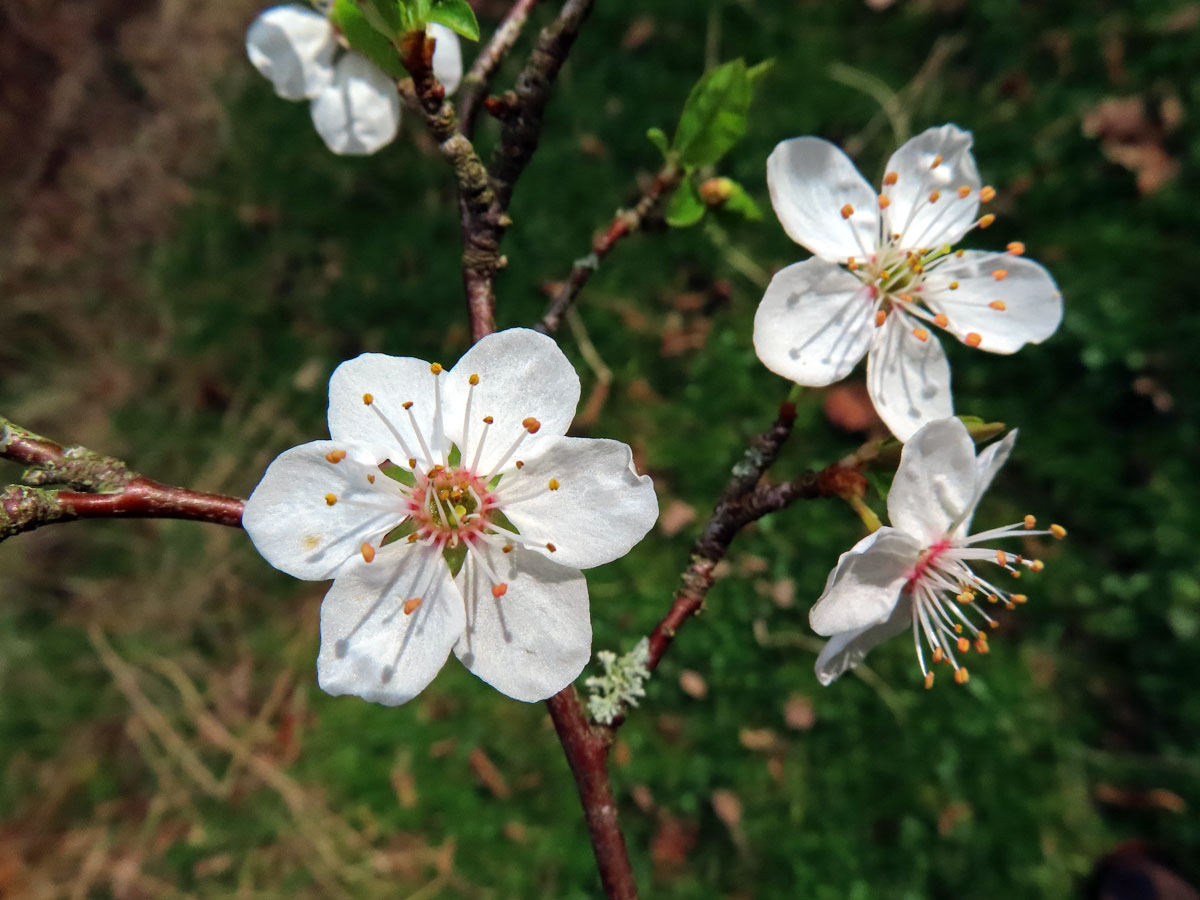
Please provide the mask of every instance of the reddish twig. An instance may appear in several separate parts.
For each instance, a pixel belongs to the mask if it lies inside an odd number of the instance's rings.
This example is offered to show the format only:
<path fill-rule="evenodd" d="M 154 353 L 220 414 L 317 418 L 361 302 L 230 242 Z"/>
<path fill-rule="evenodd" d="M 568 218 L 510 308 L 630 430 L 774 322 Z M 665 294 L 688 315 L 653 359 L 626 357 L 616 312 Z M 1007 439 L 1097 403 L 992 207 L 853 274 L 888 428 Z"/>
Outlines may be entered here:
<path fill-rule="evenodd" d="M 130 471 L 122 461 L 79 447 L 65 447 L 0 417 L 0 456 L 31 467 L 23 475 L 24 484 L 12 485 L 0 491 L 0 540 L 52 523 L 88 518 L 126 517 L 183 519 L 240 527 L 244 500 L 161 484 Z"/>
<path fill-rule="evenodd" d="M 574 687 L 570 686 L 545 701 L 577 786 L 602 884 L 609 900 L 637 900 L 637 889 L 623 835 L 619 827 L 617 806 L 611 787 L 607 762 L 613 733 L 608 729 L 590 724 Z"/>
<path fill-rule="evenodd" d="M 633 207 L 618 212 L 605 232 L 594 240 L 591 254 L 576 261 L 568 278 L 559 289 L 542 320 L 536 327 L 544 333 L 553 333 L 560 325 L 563 317 L 574 302 L 603 259 L 621 240 L 639 229 L 647 215 L 664 196 L 677 187 L 683 174 L 677 166 L 668 163 L 659 171 Z"/>
<path fill-rule="evenodd" d="M 462 132 L 470 138 L 473 134 L 480 103 L 486 94 L 495 72 L 518 38 L 531 10 L 538 0 L 515 0 L 504 20 L 496 30 L 487 45 L 481 50 L 463 81 L 458 93 L 459 118 Z"/>

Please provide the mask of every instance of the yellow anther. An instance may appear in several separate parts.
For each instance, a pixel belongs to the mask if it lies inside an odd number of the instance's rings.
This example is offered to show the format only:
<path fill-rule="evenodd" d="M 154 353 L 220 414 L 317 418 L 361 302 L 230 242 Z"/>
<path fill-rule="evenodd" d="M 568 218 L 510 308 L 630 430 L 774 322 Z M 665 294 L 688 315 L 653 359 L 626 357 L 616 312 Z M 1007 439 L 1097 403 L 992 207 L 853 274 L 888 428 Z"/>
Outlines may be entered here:
<path fill-rule="evenodd" d="M 1028 599 L 1027 595 L 1021 594 L 1012 594 L 1011 597 L 1012 602 L 1016 604 L 1025 604 Z"/>
<path fill-rule="evenodd" d="M 969 680 L 969 675 L 968 670 L 964 667 L 960 667 L 955 671 L 954 678 L 955 682 L 961 685 L 966 684 Z"/>
<path fill-rule="evenodd" d="M 977 347 L 981 344 L 982 340 L 981 335 L 975 332 L 970 332 L 965 336 L 964 341 L 968 346 Z"/>
<path fill-rule="evenodd" d="M 522 426 L 531 434 L 536 434 L 542 425 L 535 417 L 527 417 L 522 422 Z"/>
<path fill-rule="evenodd" d="M 557 548 L 555 544 L 551 543 L 546 543 L 546 549 L 550 552 L 556 552 Z"/>
<path fill-rule="evenodd" d="M 1048 527 L 1050 532 L 1056 539 L 1064 539 L 1067 533 L 1066 529 L 1057 524 L 1052 524 Z"/>
<path fill-rule="evenodd" d="M 958 188 L 957 192 L 959 197 L 965 199 L 971 192 L 971 187 L 967 185 L 963 185 Z"/>
<path fill-rule="evenodd" d="M 1034 572 L 1040 572 L 1044 569 L 1045 565 L 1043 561 L 1039 559 L 1035 559 L 1030 561 L 1030 569 Z"/>
<path fill-rule="evenodd" d="M 423 598 L 415 597 L 406 601 L 403 606 L 403 611 L 405 615 L 410 615 L 418 609 L 423 604 Z"/>
<path fill-rule="evenodd" d="M 954 632 L 957 634 L 962 634 L 963 630 L 962 624 L 955 624 L 953 627 Z"/>
<path fill-rule="evenodd" d="M 407 401 L 402 404 L 403 409 L 410 410 L 414 405 L 412 401 Z"/>
<path fill-rule="evenodd" d="M 898 180 L 898 173 L 894 172 L 888 172 L 883 179 L 883 183 L 888 186 L 896 184 Z"/>
<path fill-rule="evenodd" d="M 886 322 L 887 312 L 881 309 L 876 311 L 875 318 L 875 323 L 876 327 L 880 327 Z"/>
<path fill-rule="evenodd" d="M 336 495 L 332 493 L 328 493 L 330 494 L 326 494 L 324 499 L 328 506 L 332 507 L 339 501 Z"/>
<path fill-rule="evenodd" d="M 934 682 L 934 673 L 929 672 L 924 675 L 924 686 L 926 690 L 932 689 Z"/>
<path fill-rule="evenodd" d="M 374 560 L 376 553 L 375 548 L 369 543 L 364 542 L 360 548 L 361 553 L 363 558 L 366 563 L 370 563 Z"/>
<path fill-rule="evenodd" d="M 365 405 L 369 406 L 373 403 L 374 399 L 372 394 L 368 393 L 364 393 L 362 398 Z"/>
<path fill-rule="evenodd" d="M 995 604 L 999 599 L 998 595 L 994 594 L 989 594 L 987 597 L 987 602 Z"/>
<path fill-rule="evenodd" d="M 928 340 L 929 332 L 924 328 L 918 327 L 913 329 L 913 336 L 923 342 Z"/>
<path fill-rule="evenodd" d="M 948 317 L 944 313 L 939 313 L 934 318 L 935 324 L 942 328 L 948 327 L 949 323 Z"/>
<path fill-rule="evenodd" d="M 488 425 L 493 424 L 494 418 L 490 415 L 484 417 L 482 421 Z"/>
<path fill-rule="evenodd" d="M 976 652 L 982 655 L 988 654 L 990 649 L 981 632 L 980 638 L 976 640 L 974 645 Z"/>
<path fill-rule="evenodd" d="M 430 366 L 431 373 L 435 375 L 439 374 L 444 370 L 440 363 L 434 362 Z"/>
<path fill-rule="evenodd" d="M 935 190 L 930 193 L 928 198 L 930 203 L 936 203 L 940 198 L 940 192 Z"/>
<path fill-rule="evenodd" d="M 1006 248 L 1008 253 L 1015 256 L 1019 256 L 1024 254 L 1026 249 L 1024 243 L 1017 241 L 1009 243 Z"/>
<path fill-rule="evenodd" d="M 965 254 L 965 249 L 959 249 L 955 251 L 955 256 L 958 258 L 963 258 Z"/>
<path fill-rule="evenodd" d="M 991 301 L 988 305 L 991 309 L 999 311 L 1005 311 L 1007 307 L 1006 303 L 1002 300 L 996 299 L 998 300 Z"/>
<path fill-rule="evenodd" d="M 992 276 L 995 281 L 999 282 L 1004 280 L 1008 276 L 1008 271 L 1004 269 L 997 269 L 992 272 Z"/>
<path fill-rule="evenodd" d="M 996 550 L 996 560 L 999 565 L 1004 566 L 1008 565 L 1008 559 L 1005 551 L 1001 550 Z"/>
<path fill-rule="evenodd" d="M 853 206 L 847 203 L 841 208 L 840 212 L 843 219 L 849 219 L 853 215 L 854 211 Z"/>
<path fill-rule="evenodd" d="M 957 290 L 959 287 L 959 282 L 953 280 L 948 286 L 950 290 Z"/>
<path fill-rule="evenodd" d="M 478 374 L 473 374 L 469 376 L 468 382 L 471 386 L 475 386 L 479 384 L 480 379 Z"/>
<path fill-rule="evenodd" d="M 1036 518 L 1031 514 L 1027 514 L 1024 518 L 1024 527 L 1027 529 L 1033 529 L 1036 525 Z"/>
<path fill-rule="evenodd" d="M 556 491 L 560 488 L 560 483 L 555 479 L 550 479 L 548 483 L 548 487 L 550 491 Z"/>
<path fill-rule="evenodd" d="M 989 213 L 980 218 L 978 224 L 981 229 L 985 229 L 994 223 L 996 217 L 995 214 Z"/>
<path fill-rule="evenodd" d="M 939 646 L 934 648 L 932 655 L 932 661 L 936 664 L 942 662 L 945 655 L 942 647 Z"/>
<path fill-rule="evenodd" d="M 996 194 L 994 187 L 990 186 L 984 186 L 980 192 L 980 200 L 985 203 L 989 202 L 995 198 Z"/>
<path fill-rule="evenodd" d="M 375 483 L 376 476 L 373 474 L 367 474 L 366 478 L 367 478 L 368 483 L 373 484 Z"/>
<path fill-rule="evenodd" d="M 340 463 L 347 455 L 347 451 L 339 449 L 335 449 L 327 453 L 325 459 L 332 464 Z"/>
<path fill-rule="evenodd" d="M 498 599 L 506 594 L 508 587 L 506 583 L 498 583 L 493 585 L 491 590 L 494 598 Z"/>
<path fill-rule="evenodd" d="M 935 169 L 943 163 L 944 159 L 943 154 L 937 154 L 934 158 L 930 166 L 931 169 Z"/>
<path fill-rule="evenodd" d="M 964 591 L 964 592 L 957 594 L 955 600 L 961 604 L 968 604 L 973 602 L 974 598 L 974 594 L 969 591 Z"/>
<path fill-rule="evenodd" d="M 967 653 L 970 648 L 970 641 L 965 637 L 959 637 L 957 643 L 958 650 L 962 653 Z"/>
<path fill-rule="evenodd" d="M 880 209 L 886 209 L 890 204 L 890 200 L 885 194 L 880 194 L 878 198 L 878 205 Z"/>
<path fill-rule="evenodd" d="M 408 543 L 415 543 L 418 539 L 418 534 L 414 532 L 409 534 L 407 538 Z"/>

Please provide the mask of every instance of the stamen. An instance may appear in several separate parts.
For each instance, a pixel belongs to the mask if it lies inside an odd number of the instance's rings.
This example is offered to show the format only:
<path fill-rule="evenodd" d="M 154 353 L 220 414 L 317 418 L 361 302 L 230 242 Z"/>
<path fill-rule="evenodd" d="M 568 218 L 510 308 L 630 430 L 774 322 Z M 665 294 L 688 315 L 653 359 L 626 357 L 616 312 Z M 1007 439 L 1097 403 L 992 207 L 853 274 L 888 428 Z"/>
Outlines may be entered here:
<path fill-rule="evenodd" d="M 1061 525 L 1051 524 L 1049 528 L 1050 533 L 1056 538 L 1061 540 L 1066 537 L 1067 531 Z"/>
<path fill-rule="evenodd" d="M 944 158 L 942 154 L 937 154 L 934 158 L 930 166 L 930 169 L 935 169 L 939 167 L 943 162 Z"/>
<path fill-rule="evenodd" d="M 934 672 L 926 672 L 924 678 L 924 686 L 926 690 L 932 689 L 934 682 Z"/>
<path fill-rule="evenodd" d="M 1003 269 L 997 269 L 992 272 L 992 276 L 994 280 L 998 282 L 1002 281 L 1006 278 L 1008 274 L 1007 270 Z"/>
<path fill-rule="evenodd" d="M 968 346 L 977 347 L 982 343 L 982 336 L 978 333 L 974 332 L 970 332 L 965 336 L 964 341 Z"/>
<path fill-rule="evenodd" d="M 413 404 L 412 401 L 407 401 L 402 405 L 409 417 L 413 431 L 417 438 L 420 447 L 426 459 L 432 464 L 434 458 L 425 440 L 418 424 L 412 411 Z"/>
<path fill-rule="evenodd" d="M 998 300 L 991 301 L 988 305 L 990 308 L 999 311 L 1005 311 L 1007 307 L 1006 303 L 1002 300 L 996 299 Z"/>
<path fill-rule="evenodd" d="M 934 317 L 934 321 L 939 327 L 946 328 L 949 324 L 949 319 L 945 314 L 939 313 Z"/>
<path fill-rule="evenodd" d="M 955 682 L 961 685 L 966 684 L 969 680 L 969 675 L 968 670 L 964 667 L 960 667 L 955 671 L 954 678 Z"/>
<path fill-rule="evenodd" d="M 335 449 L 326 454 L 325 459 L 332 464 L 337 464 L 347 457 L 347 451 L 340 449 Z"/>
<path fill-rule="evenodd" d="M 995 198 L 996 194 L 994 187 L 990 186 L 985 186 L 980 191 L 980 198 L 981 202 L 985 203 L 989 202 Z"/>
<path fill-rule="evenodd" d="M 890 200 L 885 194 L 880 194 L 878 198 L 878 205 L 881 210 L 890 207 Z"/>
<path fill-rule="evenodd" d="M 494 598 L 498 599 L 507 593 L 508 587 L 506 583 L 497 583 L 492 586 L 492 593 Z"/>
<path fill-rule="evenodd" d="M 473 473 L 478 471 L 480 459 L 482 454 L 487 434 L 494 420 L 490 415 L 483 418 L 484 428 L 479 441 L 470 469 Z"/>
<path fill-rule="evenodd" d="M 887 313 L 885 310 L 881 309 L 875 313 L 875 323 L 876 327 L 880 327 L 886 322 Z"/>
<path fill-rule="evenodd" d="M 970 186 L 966 185 L 961 185 L 957 191 L 959 198 L 965 199 L 970 195 L 971 191 Z"/>
<path fill-rule="evenodd" d="M 364 542 L 361 546 L 360 550 L 363 558 L 366 563 L 371 563 L 374 559 L 376 555 L 376 550 L 370 543 Z"/>
<path fill-rule="evenodd" d="M 913 329 L 913 336 L 923 342 L 928 340 L 929 333 L 926 329 L 919 327 Z"/>
<path fill-rule="evenodd" d="M 848 203 L 841 208 L 840 212 L 843 219 L 849 219 L 853 215 L 854 211 L 853 206 Z"/>
<path fill-rule="evenodd" d="M 1025 253 L 1025 245 L 1021 242 L 1015 241 L 1009 243 L 1006 248 L 1008 253 L 1015 256 L 1019 256 Z"/>
<path fill-rule="evenodd" d="M 417 597 L 413 597 L 405 602 L 403 606 L 403 611 L 405 615 L 410 615 L 416 611 L 423 603 L 423 598 Z"/>
<path fill-rule="evenodd" d="M 373 410 L 395 440 L 406 457 L 411 457 L 412 454 L 403 438 L 387 416 L 374 404 L 374 398 L 372 394 L 368 393 L 363 395 L 363 403 Z"/>
<path fill-rule="evenodd" d="M 495 465 L 490 473 L 486 476 L 485 481 L 490 481 L 502 467 L 514 454 L 526 436 L 536 434 L 542 425 L 535 417 L 528 417 L 522 421 L 523 429 L 509 449 Z"/>
<path fill-rule="evenodd" d="M 994 223 L 996 217 L 995 214 L 989 213 L 981 217 L 978 221 L 978 228 L 985 229 Z"/>
<path fill-rule="evenodd" d="M 940 198 L 940 191 L 935 190 L 930 193 L 928 198 L 930 203 L 936 203 Z"/>
<path fill-rule="evenodd" d="M 465 453 L 470 444 L 470 430 L 471 412 L 474 389 L 480 380 L 478 374 L 471 374 L 468 380 L 469 386 L 468 393 L 465 404 L 463 427 L 462 445 Z"/>
<path fill-rule="evenodd" d="M 889 172 L 884 176 L 883 183 L 888 186 L 891 186 L 896 184 L 898 180 L 898 173 L 894 172 Z"/>
<path fill-rule="evenodd" d="M 336 495 L 332 493 L 328 493 L 330 494 L 326 494 L 324 499 L 328 506 L 332 507 L 339 501 Z"/>
<path fill-rule="evenodd" d="M 551 543 L 547 543 L 546 548 L 550 553 L 556 552 L 557 549 L 555 544 Z"/>
<path fill-rule="evenodd" d="M 548 484 L 549 491 L 556 491 L 560 488 L 560 483 L 555 479 L 551 478 Z"/>
<path fill-rule="evenodd" d="M 959 287 L 959 281 L 952 281 L 948 286 L 950 290 L 957 290 Z"/>
<path fill-rule="evenodd" d="M 1026 529 L 1033 529 L 1036 525 L 1036 518 L 1031 514 L 1027 514 L 1024 518 L 1023 524 Z"/>

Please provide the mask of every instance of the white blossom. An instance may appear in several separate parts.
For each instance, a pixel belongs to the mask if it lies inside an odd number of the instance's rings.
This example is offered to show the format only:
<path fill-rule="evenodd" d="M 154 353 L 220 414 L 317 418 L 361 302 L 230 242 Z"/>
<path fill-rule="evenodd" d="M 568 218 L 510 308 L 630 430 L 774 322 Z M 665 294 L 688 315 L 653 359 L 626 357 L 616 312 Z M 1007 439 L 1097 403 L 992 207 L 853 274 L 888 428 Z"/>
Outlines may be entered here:
<path fill-rule="evenodd" d="M 275 567 L 300 579 L 335 579 L 322 604 L 318 676 L 322 689 L 391 705 L 407 702 L 429 683 L 452 650 L 472 672 L 507 695 L 526 701 L 545 699 L 572 682 L 590 657 L 591 630 L 586 582 L 580 570 L 618 559 L 640 541 L 658 516 L 651 478 L 635 473 L 630 447 L 617 441 L 564 437 L 580 397 L 579 377 L 552 339 L 527 329 L 513 329 L 480 339 L 449 371 L 419 359 L 365 354 L 341 364 L 331 376 L 328 420 L 331 438 L 288 449 L 272 463 L 246 505 L 243 524 L 259 552 Z"/>
<path fill-rule="evenodd" d="M 965 425 L 954 417 L 924 425 L 905 445 L 887 503 L 891 526 L 878 529 L 840 557 L 810 615 L 810 626 L 819 634 L 830 637 L 815 663 L 818 679 L 825 685 L 859 663 L 875 645 L 911 627 L 918 660 L 927 688 L 933 684 L 933 673 L 922 648 L 923 641 L 932 652 L 931 664 L 949 664 L 960 684 L 967 680 L 967 670 L 958 657 L 973 648 L 980 654 L 988 651 L 986 627 L 998 624 L 985 607 L 999 602 L 1010 609 L 1027 601 L 1025 594 L 1010 592 L 973 570 L 971 563 L 992 563 L 1009 577 L 1019 578 L 1023 569 L 1041 570 L 1042 561 L 981 546 L 985 542 L 1050 534 L 1060 538 L 1066 533 L 1058 524 L 1038 531 L 1033 515 L 1011 525 L 970 534 L 971 521 L 980 498 L 1011 451 L 1016 430 L 977 454 Z"/>
<path fill-rule="evenodd" d="M 340 48 L 338 33 L 325 14 L 297 3 L 268 8 L 253 22 L 247 33 L 246 46 L 250 62 L 274 84 L 277 95 L 290 100 L 309 100 L 313 123 L 319 135 L 334 153 L 345 155 L 370 155 L 392 141 L 398 133 L 401 114 L 400 96 L 395 81 L 361 54 Z M 436 39 L 433 70 L 449 94 L 457 88 L 462 76 L 461 48 L 456 33 L 441 24 L 430 24 L 428 33 Z"/>
<path fill-rule="evenodd" d="M 1053 335 L 1062 318 L 1062 298 L 1052 278 L 1041 266 L 1023 257 L 1024 246 L 1016 241 L 1003 253 L 951 249 L 972 229 L 991 225 L 993 214 L 979 215 L 980 204 L 996 195 L 992 187 L 983 187 L 972 154 L 970 133 L 950 124 L 927 130 L 902 145 L 890 158 L 878 195 L 840 148 L 817 137 L 801 137 L 779 143 L 768 159 L 768 184 L 774 209 L 787 234 L 815 256 L 780 270 L 771 281 L 754 319 L 754 344 L 760 360 L 771 370 L 802 385 L 823 386 L 842 379 L 867 354 L 867 388 L 879 415 L 896 436 L 904 441 L 925 423 L 953 414 L 949 366 L 933 328 L 941 328 L 969 346 L 1005 355 Z"/>

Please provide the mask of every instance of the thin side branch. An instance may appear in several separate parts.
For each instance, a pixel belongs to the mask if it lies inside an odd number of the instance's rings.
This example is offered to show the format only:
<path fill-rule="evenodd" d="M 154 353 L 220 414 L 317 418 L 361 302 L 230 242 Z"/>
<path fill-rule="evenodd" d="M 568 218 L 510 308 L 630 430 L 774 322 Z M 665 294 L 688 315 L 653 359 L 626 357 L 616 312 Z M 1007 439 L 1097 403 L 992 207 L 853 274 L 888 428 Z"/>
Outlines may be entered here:
<path fill-rule="evenodd" d="M 241 499 L 161 484 L 129 470 L 124 462 L 78 446 L 66 447 L 0 417 L 0 456 L 31 467 L 22 475 L 24 484 L 10 485 L 0 491 L 0 540 L 50 524 L 86 518 L 131 517 L 140 518 L 174 518 L 240 527 L 244 503 Z"/>
<path fill-rule="evenodd" d="M 486 95 L 495 72 L 518 38 L 531 10 L 539 0 L 515 0 L 508 13 L 487 44 L 480 52 L 463 81 L 458 93 L 459 99 L 459 115 L 462 131 L 468 138 L 473 136 L 480 103 Z"/>
<path fill-rule="evenodd" d="M 545 315 L 536 328 L 543 333 L 553 333 L 561 324 L 563 317 L 573 304 L 602 261 L 622 239 L 640 229 L 645 218 L 661 199 L 677 187 L 683 174 L 678 167 L 668 163 L 657 174 L 632 209 L 618 211 L 608 228 L 593 242 L 592 253 L 576 261 L 570 274 L 553 299 Z"/>

